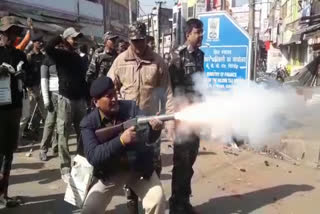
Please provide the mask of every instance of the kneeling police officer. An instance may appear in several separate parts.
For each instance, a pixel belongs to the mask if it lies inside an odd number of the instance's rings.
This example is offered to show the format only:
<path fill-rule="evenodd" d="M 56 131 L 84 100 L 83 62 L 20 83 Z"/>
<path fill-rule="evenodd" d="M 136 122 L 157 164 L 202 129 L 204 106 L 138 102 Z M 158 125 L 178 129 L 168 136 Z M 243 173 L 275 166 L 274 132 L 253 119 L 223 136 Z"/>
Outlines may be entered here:
<path fill-rule="evenodd" d="M 118 101 L 112 80 L 108 77 L 102 76 L 93 82 L 90 90 L 90 94 L 93 98 L 96 108 L 82 120 L 80 125 L 85 157 L 94 168 L 94 174 L 99 180 L 91 188 L 85 201 L 82 212 L 84 214 L 99 213 L 103 214 L 114 193 L 126 184 L 136 193 L 141 200 L 145 213 L 152 214 L 165 213 L 165 198 L 163 189 L 159 178 L 154 171 L 153 160 L 153 155 L 154 148 L 148 144 L 152 143 L 159 137 L 163 124 L 160 120 L 154 119 L 150 121 L 147 125 L 129 128 L 117 136 L 105 142 L 100 142 L 94 131 L 98 129 L 115 125 L 135 117 L 140 114 L 135 102 L 124 100 Z"/>

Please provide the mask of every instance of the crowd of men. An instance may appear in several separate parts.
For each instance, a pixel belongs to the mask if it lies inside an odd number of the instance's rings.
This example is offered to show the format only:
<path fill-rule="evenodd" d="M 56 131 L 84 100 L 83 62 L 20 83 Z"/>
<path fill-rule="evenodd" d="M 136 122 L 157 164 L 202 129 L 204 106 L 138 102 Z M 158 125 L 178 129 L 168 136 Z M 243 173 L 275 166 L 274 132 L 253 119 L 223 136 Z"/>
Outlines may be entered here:
<path fill-rule="evenodd" d="M 202 42 L 203 26 L 199 19 L 190 19 L 186 25 L 186 43 L 164 58 L 154 52 L 154 39 L 147 35 L 145 23 L 136 22 L 129 26 L 128 43 L 111 32 L 105 32 L 103 47 L 88 50 L 87 45 L 77 45 L 83 34 L 72 27 L 66 29 L 62 34 L 45 41 L 42 33 L 36 32 L 29 19 L 27 26 L 23 26 L 15 17 L 2 17 L 0 24 L 0 79 L 10 80 L 10 101 L 6 102 L 0 97 L 0 207 L 10 207 L 18 205 L 18 201 L 8 196 L 8 188 L 13 154 L 19 144 L 23 145 L 24 131 L 30 128 L 37 131 L 43 121 L 43 132 L 39 155 L 40 161 L 47 161 L 50 147 L 53 155 L 59 154 L 61 177 L 66 184 L 70 181 L 71 163 L 68 142 L 73 127 L 77 135 L 78 153 L 84 156 L 94 168 L 95 181 L 90 189 L 83 206 L 81 213 L 104 213 L 115 189 L 124 188 L 128 199 L 127 207 L 130 213 L 138 213 L 138 199 L 142 199 L 142 206 L 146 213 L 165 213 L 165 198 L 160 179 L 161 170 L 160 137 L 161 130 L 165 130 L 174 146 L 172 181 L 172 194 L 169 201 L 171 214 L 182 214 L 195 213 L 190 202 L 191 189 L 192 167 L 196 159 L 199 147 L 199 134 L 195 133 L 184 135 L 176 132 L 176 124 L 173 120 L 165 123 L 154 118 L 146 126 L 132 127 L 105 142 L 100 142 L 95 133 L 97 129 L 114 125 L 139 115 L 154 115 L 162 113 L 171 114 L 178 110 L 174 102 L 175 97 L 183 95 L 191 103 L 198 98 L 193 86 L 192 75 L 203 71 L 204 54 L 199 48 Z M 31 51 L 25 53 L 27 46 L 26 38 L 32 41 Z M 26 31 L 25 39 L 18 44 L 16 38 Z M 40 120 L 34 120 L 36 112 Z"/>

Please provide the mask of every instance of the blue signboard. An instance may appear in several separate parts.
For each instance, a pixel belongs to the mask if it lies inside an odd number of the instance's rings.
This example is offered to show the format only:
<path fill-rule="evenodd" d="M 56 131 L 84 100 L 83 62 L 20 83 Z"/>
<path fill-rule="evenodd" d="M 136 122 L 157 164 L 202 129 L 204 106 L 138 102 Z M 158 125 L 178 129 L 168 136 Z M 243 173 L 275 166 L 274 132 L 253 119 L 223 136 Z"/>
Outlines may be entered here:
<path fill-rule="evenodd" d="M 230 89 L 234 83 L 241 79 L 248 80 L 250 77 L 251 39 L 246 31 L 241 28 L 226 12 L 214 12 L 199 15 L 200 20 L 203 22 L 204 26 L 203 40 L 201 50 L 205 53 L 204 66 L 204 70 L 208 78 L 209 84 L 210 86 L 221 89 Z"/>

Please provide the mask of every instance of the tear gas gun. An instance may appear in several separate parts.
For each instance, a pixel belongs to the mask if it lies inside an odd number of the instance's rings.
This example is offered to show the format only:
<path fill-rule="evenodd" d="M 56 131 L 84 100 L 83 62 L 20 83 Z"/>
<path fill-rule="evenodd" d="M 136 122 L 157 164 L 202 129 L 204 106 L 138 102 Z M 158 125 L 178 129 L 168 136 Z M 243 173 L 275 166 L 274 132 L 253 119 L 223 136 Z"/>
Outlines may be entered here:
<path fill-rule="evenodd" d="M 138 117 L 131 119 L 119 124 L 112 126 L 99 129 L 95 131 L 95 133 L 100 142 L 105 142 L 117 136 L 125 130 L 133 126 L 142 125 L 144 125 L 148 123 L 153 119 L 157 119 L 163 121 L 163 122 L 171 120 L 175 120 L 175 116 L 173 114 L 171 115 L 162 115 L 154 116 L 142 117 Z"/>

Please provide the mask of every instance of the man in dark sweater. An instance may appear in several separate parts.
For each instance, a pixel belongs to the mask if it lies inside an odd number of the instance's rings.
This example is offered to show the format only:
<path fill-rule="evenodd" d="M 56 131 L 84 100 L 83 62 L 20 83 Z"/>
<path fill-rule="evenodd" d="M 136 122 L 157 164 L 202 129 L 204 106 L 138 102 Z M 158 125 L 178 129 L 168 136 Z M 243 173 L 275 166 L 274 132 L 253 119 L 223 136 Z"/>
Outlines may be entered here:
<path fill-rule="evenodd" d="M 16 38 L 22 31 L 22 25 L 16 18 L 9 16 L 1 18 L 0 23 L 0 119 L 0 195 L 0 209 L 17 205 L 17 201 L 8 197 L 8 192 L 9 180 L 14 151 L 17 147 L 18 136 L 19 132 L 19 124 L 21 116 L 23 92 L 22 93 L 23 85 L 22 86 L 23 81 L 29 72 L 28 62 L 25 54 L 21 51 L 16 49 L 13 45 Z"/>
<path fill-rule="evenodd" d="M 56 63 L 58 74 L 59 89 L 57 113 L 57 122 L 58 144 L 59 155 L 61 163 L 60 166 L 62 178 L 66 183 L 70 177 L 71 160 L 68 147 L 68 140 L 72 123 L 73 123 L 78 138 L 80 133 L 79 124 L 86 112 L 86 98 L 88 94 L 86 80 L 85 82 L 86 68 L 80 56 L 76 51 L 77 44 L 77 40 L 82 34 L 71 27 L 64 31 L 62 36 L 58 36 L 50 40 L 45 50 L 49 57 L 51 57 Z M 63 42 L 64 48 L 60 49 L 54 47 Z"/>
<path fill-rule="evenodd" d="M 40 91 L 40 78 L 41 74 L 40 69 L 45 56 L 44 55 L 41 51 L 41 50 L 43 43 L 42 39 L 42 35 L 38 34 L 40 35 L 33 35 L 32 34 L 31 39 L 33 43 L 33 48 L 31 52 L 27 55 L 27 59 L 29 63 L 31 72 L 32 72 L 32 75 L 29 75 L 33 78 L 30 81 L 31 85 L 32 86 L 28 88 L 30 100 L 30 109 L 33 110 L 36 104 L 37 103 L 40 110 L 41 116 L 43 120 L 45 117 L 45 112 L 44 108 Z"/>
<path fill-rule="evenodd" d="M 116 136 L 105 142 L 100 142 L 95 133 L 96 129 L 115 125 L 135 117 L 139 114 L 139 110 L 134 101 L 124 100 L 118 101 L 112 80 L 108 77 L 102 76 L 93 82 L 90 90 L 90 94 L 93 98 L 96 108 L 81 121 L 81 134 L 83 141 L 84 152 L 88 162 L 92 164 L 94 168 L 94 174 L 99 180 L 90 190 L 83 206 L 82 214 L 103 213 L 112 197 L 114 192 L 122 188 L 125 183 L 143 200 L 142 204 L 146 214 L 163 214 L 165 210 L 165 198 L 162 186 L 158 176 L 155 174 L 153 164 L 154 148 L 148 144 L 155 142 L 158 139 L 163 123 L 156 119 L 152 120 L 146 125 L 133 126 Z"/>
<path fill-rule="evenodd" d="M 30 119 L 32 114 L 37 107 L 40 113 L 35 120 L 31 121 L 32 126 L 32 130 L 28 130 L 30 135 L 32 133 L 38 139 L 38 131 L 40 124 L 40 120 L 45 118 L 45 111 L 42 99 L 40 87 L 40 70 L 42 62 L 44 59 L 44 55 L 41 51 L 42 45 L 43 43 L 41 34 L 31 34 L 31 39 L 33 43 L 33 48 L 29 54 L 27 54 L 27 59 L 29 63 L 30 67 L 30 74 L 28 79 L 29 85 L 27 88 L 27 93 L 29 100 L 29 105 L 23 107 L 28 109 L 28 112 L 25 116 L 24 113 L 20 123 L 20 129 L 19 140 L 21 141 L 21 138 Z M 22 142 L 20 142 L 22 146 Z"/>

